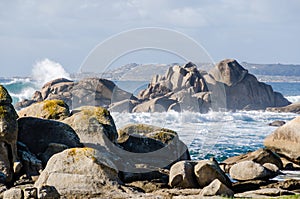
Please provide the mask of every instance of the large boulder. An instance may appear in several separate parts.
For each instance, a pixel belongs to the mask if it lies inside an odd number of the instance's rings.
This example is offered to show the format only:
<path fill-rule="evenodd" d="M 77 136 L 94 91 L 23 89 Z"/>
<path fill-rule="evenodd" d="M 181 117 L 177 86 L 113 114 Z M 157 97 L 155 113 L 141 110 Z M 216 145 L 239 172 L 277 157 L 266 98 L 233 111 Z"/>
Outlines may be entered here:
<path fill-rule="evenodd" d="M 36 117 L 46 119 L 62 120 L 68 117 L 69 117 L 70 113 L 68 105 L 63 101 L 61 100 L 47 100 L 36 103 L 35 103 L 30 106 L 23 109 L 18 112 L 19 117 Z"/>
<path fill-rule="evenodd" d="M 13 166 L 17 159 L 17 145 L 16 147 L 18 133 L 17 114 L 14 108 L 11 104 L 12 103 L 12 99 L 7 90 L 0 84 L 0 183 L 7 183 L 11 182 L 13 175 Z"/>
<path fill-rule="evenodd" d="M 90 148 L 74 148 L 72 149 L 68 149 L 51 157 L 47 165 L 34 185 L 36 187 L 40 189 L 41 187 L 46 186 L 54 187 L 61 197 L 72 198 L 88 198 L 93 197 L 110 198 L 115 194 L 121 193 L 123 191 L 119 188 L 120 180 L 114 165 L 110 160 L 112 155 L 105 151 L 101 151 Z"/>
<path fill-rule="evenodd" d="M 126 126 L 119 130 L 119 134 L 118 145 L 125 151 L 118 153 L 120 157 L 125 158 L 130 165 L 131 169 L 126 168 L 124 172 L 122 172 L 122 178 L 124 181 L 145 180 L 150 180 L 159 178 L 161 179 L 166 177 L 165 173 L 160 171 L 166 168 L 169 169 L 171 166 L 173 164 L 180 160 L 189 160 L 190 156 L 188 150 L 186 146 L 183 142 L 179 140 L 177 133 L 169 129 L 167 129 L 150 125 L 140 124 L 132 124 Z M 125 157 L 131 157 L 129 159 Z"/>
<path fill-rule="evenodd" d="M 237 163 L 232 166 L 229 171 L 230 176 L 234 179 L 241 181 L 254 180 L 263 180 L 271 178 L 276 176 L 276 172 L 270 170 L 259 164 L 252 161 L 243 161 L 238 163 Z"/>
<path fill-rule="evenodd" d="M 271 163 L 275 165 L 280 169 L 284 168 L 283 167 L 283 164 L 279 156 L 275 153 L 268 149 L 258 149 L 258 150 L 237 156 L 231 157 L 227 159 L 222 162 L 222 165 L 225 165 L 224 171 L 228 173 L 231 167 L 232 166 L 237 163 L 248 160 L 258 163 L 262 165 L 266 163 Z"/>
<path fill-rule="evenodd" d="M 284 125 L 276 129 L 273 133 L 266 137 L 264 141 L 264 145 L 268 148 L 274 151 L 279 154 L 281 154 L 285 156 L 289 159 L 298 164 L 300 164 L 300 117 L 298 116 Z"/>
<path fill-rule="evenodd" d="M 63 144 L 70 148 L 77 147 L 82 147 L 80 140 L 75 131 L 68 125 L 61 122 L 56 121 L 30 117 L 24 117 L 18 119 L 19 133 L 18 137 L 18 141 L 22 142 L 28 147 L 30 151 L 41 158 L 48 148 L 52 143 Z M 42 162 L 45 164 L 47 162 Z"/>
<path fill-rule="evenodd" d="M 169 184 L 171 187 L 188 188 L 196 188 L 199 186 L 195 178 L 194 169 L 194 162 L 184 161 L 180 161 L 171 166 L 169 177 Z"/>
<path fill-rule="evenodd" d="M 217 179 L 225 185 L 230 188 L 232 185 L 230 180 L 226 175 L 221 169 L 216 161 L 206 160 L 200 160 L 202 161 L 198 161 L 194 168 L 194 172 L 196 176 L 197 181 L 200 186 L 200 188 L 203 188 L 207 186 L 216 179 Z"/>
<path fill-rule="evenodd" d="M 101 146 L 106 148 L 110 151 L 109 146 L 117 142 L 118 135 L 115 124 L 108 110 L 102 107 L 84 106 L 72 111 L 74 112 L 72 116 L 62 121 L 63 122 L 71 126 L 75 131 L 79 137 L 81 141 L 85 146 L 94 147 Z"/>
<path fill-rule="evenodd" d="M 248 73 L 248 71 L 241 66 L 236 60 L 231 59 L 227 59 L 218 63 L 215 68 L 210 71 L 210 75 L 216 82 L 224 84 L 224 88 L 226 97 L 226 107 L 223 108 L 236 110 L 237 109 L 246 109 L 248 110 L 265 109 L 268 107 L 278 107 L 285 106 L 291 103 L 280 94 L 281 93 L 274 92 L 271 86 L 264 83 L 258 81 L 256 77 Z"/>

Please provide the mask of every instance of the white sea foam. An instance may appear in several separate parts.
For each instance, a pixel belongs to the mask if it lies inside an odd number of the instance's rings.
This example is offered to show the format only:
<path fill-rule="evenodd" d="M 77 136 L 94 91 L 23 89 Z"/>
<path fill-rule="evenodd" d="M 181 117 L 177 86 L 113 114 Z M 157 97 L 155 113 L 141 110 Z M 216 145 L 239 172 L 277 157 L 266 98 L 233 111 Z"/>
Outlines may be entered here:
<path fill-rule="evenodd" d="M 33 66 L 32 73 L 32 77 L 37 83 L 42 85 L 47 82 L 57 78 L 65 78 L 70 79 L 70 75 L 65 70 L 62 66 L 62 65 L 56 62 L 52 61 L 48 59 L 44 59 L 44 60 L 38 62 Z"/>
<path fill-rule="evenodd" d="M 11 92 L 10 94 L 12 98 L 16 98 L 15 102 L 16 100 L 16 102 L 21 101 L 24 99 L 31 99 L 32 96 L 36 89 L 32 87 L 25 87 L 27 88 L 23 88 L 20 92 L 16 94 Z"/>
<path fill-rule="evenodd" d="M 300 102 L 300 96 L 286 96 L 286 97 L 290 102 L 295 103 Z"/>
<path fill-rule="evenodd" d="M 187 112 L 180 113 L 176 112 L 156 113 L 117 113 L 113 112 L 112 115 L 118 128 L 120 128 L 131 123 L 140 123 L 149 124 L 172 129 L 178 132 L 180 139 L 184 141 L 189 147 L 193 159 L 200 159 L 205 158 L 209 153 L 220 159 L 248 152 L 250 150 L 255 150 L 262 147 L 264 138 L 275 130 L 276 127 L 268 126 L 268 123 L 279 120 L 289 121 L 298 115 L 291 113 L 278 113 L 259 111 L 238 111 L 236 112 L 210 112 L 206 114 Z"/>

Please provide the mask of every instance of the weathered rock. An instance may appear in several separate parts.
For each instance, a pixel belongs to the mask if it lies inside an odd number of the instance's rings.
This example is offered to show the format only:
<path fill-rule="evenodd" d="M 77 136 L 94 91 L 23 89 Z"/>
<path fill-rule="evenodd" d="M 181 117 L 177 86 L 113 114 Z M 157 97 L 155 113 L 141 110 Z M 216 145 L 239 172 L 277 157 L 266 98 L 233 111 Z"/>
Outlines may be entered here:
<path fill-rule="evenodd" d="M 68 125 L 64 123 L 56 121 L 30 117 L 18 118 L 19 132 L 18 141 L 22 142 L 28 147 L 30 151 L 39 157 L 39 156 L 43 154 L 51 143 L 57 143 L 66 145 L 70 148 L 75 147 L 83 147 L 78 136 L 72 128 Z M 47 162 L 43 162 L 44 166 Z"/>
<path fill-rule="evenodd" d="M 194 179 L 196 178 L 194 172 L 194 163 L 187 161 L 181 161 L 176 163 L 171 167 L 169 177 L 169 184 L 171 187 L 188 188 L 196 188 L 200 185 L 198 185 L 196 180 Z"/>
<path fill-rule="evenodd" d="M 272 87 L 264 83 L 258 81 L 255 76 L 249 74 L 247 70 L 242 67 L 236 60 L 231 59 L 227 59 L 218 63 L 215 68 L 210 71 L 210 75 L 218 82 L 224 83 L 224 87 L 226 96 L 226 107 L 223 108 L 236 110 L 237 109 L 244 109 L 248 110 L 265 109 L 268 107 L 276 107 L 285 106 L 291 103 L 286 99 L 279 93 L 273 91 Z"/>
<path fill-rule="evenodd" d="M 284 168 L 283 167 L 283 164 L 279 156 L 275 153 L 270 150 L 266 149 L 258 149 L 258 150 L 237 156 L 231 157 L 223 161 L 222 164 L 225 165 L 225 172 L 227 172 L 227 174 L 232 166 L 233 165 L 240 162 L 250 160 L 254 162 L 258 163 L 262 165 L 266 163 L 271 163 L 275 165 L 280 169 Z"/>
<path fill-rule="evenodd" d="M 161 181 L 136 181 L 132 182 L 126 185 L 131 187 L 132 187 L 132 186 L 140 189 L 146 193 L 149 193 L 160 190 L 160 189 L 167 188 L 167 184 Z"/>
<path fill-rule="evenodd" d="M 23 191 L 19 188 L 12 188 L 4 192 L 3 197 L 3 199 L 23 199 L 24 193 L 23 195 Z"/>
<path fill-rule="evenodd" d="M 163 97 L 158 97 L 154 99 L 151 99 L 135 106 L 132 110 L 132 112 L 165 112 L 169 110 L 173 105 L 177 103 L 177 101 L 172 99 L 167 98 L 169 97 L 161 96 Z"/>
<path fill-rule="evenodd" d="M 64 144 L 58 143 L 49 143 L 48 147 L 47 148 L 43 153 L 39 155 L 39 157 L 42 161 L 42 162 L 46 163 L 54 154 L 61 152 L 70 147 Z"/>
<path fill-rule="evenodd" d="M 300 130 L 299 132 L 300 126 L 300 117 L 296 117 L 296 118 L 288 122 L 284 125 L 276 129 L 273 133 L 266 137 L 264 141 L 264 145 L 268 148 L 274 151 L 279 154 L 281 154 L 285 156 L 292 161 L 298 164 L 300 164 Z"/>
<path fill-rule="evenodd" d="M 141 124 L 130 124 L 118 130 L 118 136 L 119 134 L 118 143 L 121 143 L 128 139 L 129 135 L 133 135 L 135 134 L 143 136 L 154 139 L 161 142 L 166 145 L 163 146 L 168 146 L 170 150 L 169 155 L 171 157 L 177 157 L 176 160 L 190 160 L 190 155 L 187 146 L 179 139 L 178 134 L 174 131 L 170 129 L 163 128 L 151 125 Z"/>
<path fill-rule="evenodd" d="M 111 157 L 107 157 L 108 152 L 87 148 L 74 148 L 72 149 L 68 149 L 51 157 L 46 167 L 35 184 L 34 187 L 40 188 L 43 186 L 51 186 L 56 189 L 60 196 L 69 198 L 71 197 L 75 198 L 83 197 L 87 198 L 98 195 L 105 199 L 106 194 L 114 193 L 117 194 L 122 192 L 118 186 L 121 182 L 118 177 L 118 173 L 115 169 L 115 165 L 110 161 Z"/>
<path fill-rule="evenodd" d="M 125 91 L 121 89 L 117 86 L 111 81 L 105 79 L 93 78 L 86 78 L 88 79 L 83 79 L 74 85 L 71 91 L 72 95 L 72 107 L 74 108 L 82 106 L 99 106 L 108 107 L 110 104 L 128 99 L 133 99 L 134 101 L 135 97 L 132 94 Z"/>
<path fill-rule="evenodd" d="M 6 89 L 0 84 L 0 183 L 7 183 L 11 182 L 13 174 L 13 166 L 17 159 L 17 149 L 16 145 L 18 133 L 17 115 L 15 110 L 13 106 L 11 105 L 12 99 Z"/>
<path fill-rule="evenodd" d="M 38 193 L 37 188 L 33 187 L 28 187 L 24 188 L 24 199 L 34 199 L 38 198 L 38 194 L 36 193 Z"/>
<path fill-rule="evenodd" d="M 264 195 L 266 199 L 267 198 L 279 196 L 290 195 L 295 195 L 295 193 L 293 192 L 280 189 L 274 188 L 264 188 L 266 189 L 261 189 L 252 191 L 248 191 L 243 193 L 235 194 L 235 197 L 239 197 L 244 198 L 244 197 L 257 198 L 264 198 Z"/>
<path fill-rule="evenodd" d="M 68 117 L 69 117 L 70 113 L 68 105 L 63 101 L 61 100 L 46 100 L 41 102 L 35 103 L 30 106 L 23 109 L 18 112 L 19 117 L 35 117 L 39 118 L 48 119 L 62 120 Z"/>
<path fill-rule="evenodd" d="M 186 64 L 186 65 L 182 67 L 177 65 L 169 68 L 164 76 L 160 76 L 158 75 L 154 76 L 152 80 L 147 89 L 140 92 L 139 98 L 143 99 L 147 99 L 159 97 L 167 94 L 173 91 L 177 91 L 192 88 L 196 94 L 198 92 L 208 91 L 204 79 L 200 73 L 197 69 L 197 66 L 190 62 Z"/>
<path fill-rule="evenodd" d="M 62 121 L 63 122 L 71 126 L 75 131 L 79 137 L 82 143 L 86 146 L 93 147 L 99 146 L 106 147 L 109 151 L 109 145 L 116 143 L 118 135 L 113 119 L 110 114 L 108 110 L 102 107 L 97 107 L 87 106 L 85 107 L 81 107 L 75 110 L 72 116 Z"/>
<path fill-rule="evenodd" d="M 21 174 L 18 175 L 20 175 L 25 174 L 27 178 L 34 178 L 37 176 L 39 176 L 43 168 L 42 163 L 42 161 L 37 158 L 36 155 L 30 152 L 26 145 L 20 142 L 18 142 L 18 154 L 22 163 L 23 167 L 22 168 Z"/>
<path fill-rule="evenodd" d="M 273 126 L 278 127 L 282 126 L 287 122 L 284 121 L 280 121 L 279 120 L 269 123 L 269 126 Z"/>
<path fill-rule="evenodd" d="M 220 180 L 216 179 L 215 180 L 211 182 L 208 186 L 204 187 L 200 193 L 201 196 L 214 196 L 218 195 L 219 196 L 232 197 L 234 196 L 234 192 L 221 182 Z"/>
<path fill-rule="evenodd" d="M 276 173 L 271 171 L 259 164 L 252 161 L 243 161 L 233 165 L 230 169 L 229 173 L 232 178 L 241 181 L 265 179 L 268 179 L 273 177 L 276 176 Z"/>
<path fill-rule="evenodd" d="M 231 187 L 232 185 L 230 180 L 226 175 L 221 169 L 217 163 L 218 162 L 207 160 L 200 160 L 194 167 L 194 172 L 196 176 L 197 181 L 201 188 L 208 186 L 210 183 L 216 179 L 220 180 L 220 181 L 228 187 Z"/>
<path fill-rule="evenodd" d="M 280 107 L 269 107 L 266 109 L 267 111 L 276 112 L 290 112 L 300 114 L 300 102 L 296 103 L 294 103 L 286 106 Z"/>
<path fill-rule="evenodd" d="M 271 171 L 275 173 L 273 174 L 279 174 L 280 172 L 279 168 L 274 164 L 270 163 L 264 163 L 262 166 Z"/>

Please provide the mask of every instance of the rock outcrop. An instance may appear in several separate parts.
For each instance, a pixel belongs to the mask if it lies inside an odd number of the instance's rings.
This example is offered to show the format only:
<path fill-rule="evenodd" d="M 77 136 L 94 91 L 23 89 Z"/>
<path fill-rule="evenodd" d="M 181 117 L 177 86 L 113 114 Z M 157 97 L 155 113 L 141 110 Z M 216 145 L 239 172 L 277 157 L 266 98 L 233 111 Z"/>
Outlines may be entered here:
<path fill-rule="evenodd" d="M 26 107 L 34 103 L 39 102 L 45 100 L 63 100 L 67 105 L 73 109 L 82 106 L 99 106 L 108 107 L 112 103 L 114 103 L 128 99 L 135 99 L 132 94 L 125 91 L 121 89 L 117 86 L 111 81 L 105 79 L 97 78 L 87 78 L 76 82 L 62 78 L 56 79 L 47 83 L 42 87 L 41 91 L 36 91 L 32 98 L 32 99 L 19 102 L 15 106 L 18 110 Z"/>
<path fill-rule="evenodd" d="M 264 141 L 264 145 L 268 148 L 286 157 L 292 161 L 298 164 L 300 164 L 300 130 L 299 132 L 300 126 L 300 117 L 296 117 L 296 118 L 288 122 L 284 125 L 275 130 L 273 133 L 266 137 Z"/>
<path fill-rule="evenodd" d="M 8 183 L 12 181 L 13 175 L 13 166 L 17 159 L 17 145 L 18 127 L 17 120 L 18 116 L 14 108 L 11 103 L 12 103 L 12 99 L 5 87 L 0 84 L 0 183 Z"/>
<path fill-rule="evenodd" d="M 268 107 L 280 107 L 285 106 L 291 103 L 283 97 L 280 93 L 274 92 L 271 86 L 264 83 L 258 81 L 254 75 L 248 73 L 248 71 L 241 66 L 236 60 L 231 59 L 227 59 L 218 63 L 215 68 L 210 71 L 209 73 L 213 78 L 216 82 L 224 84 L 224 88 L 226 97 L 226 106 L 225 108 L 234 110 L 238 109 L 255 110 L 260 109 L 264 110 Z M 216 84 L 211 86 L 213 87 L 217 85 Z"/>

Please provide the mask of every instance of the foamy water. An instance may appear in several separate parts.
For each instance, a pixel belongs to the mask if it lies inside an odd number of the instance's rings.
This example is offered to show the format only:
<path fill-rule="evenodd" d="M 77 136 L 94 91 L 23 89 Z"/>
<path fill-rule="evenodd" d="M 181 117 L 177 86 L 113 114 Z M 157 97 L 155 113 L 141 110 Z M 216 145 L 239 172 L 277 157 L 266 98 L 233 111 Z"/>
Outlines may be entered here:
<path fill-rule="evenodd" d="M 111 113 L 118 128 L 120 128 L 130 123 L 149 124 L 159 126 L 177 131 L 180 137 L 188 146 L 193 159 L 202 159 L 214 156 L 220 161 L 228 157 L 248 152 L 263 147 L 263 141 L 265 137 L 273 132 L 276 128 L 267 125 L 275 120 L 280 120 L 289 121 L 298 115 L 291 113 L 278 113 L 258 111 L 238 111 L 236 112 L 211 112 L 204 114 L 188 112 L 180 113 L 175 112 L 157 113 Z"/>

